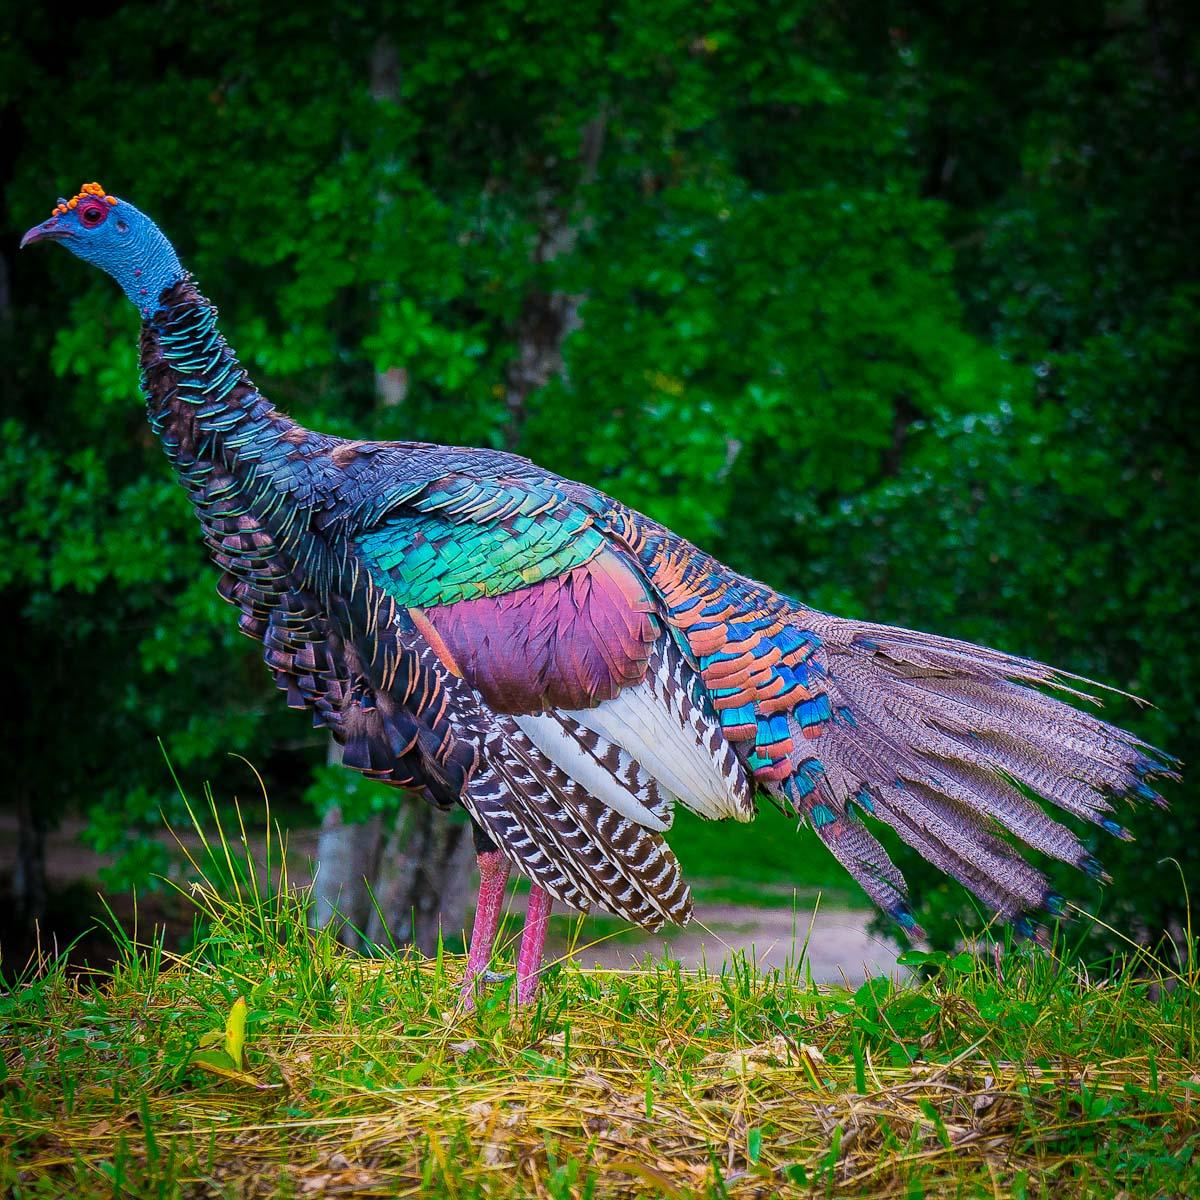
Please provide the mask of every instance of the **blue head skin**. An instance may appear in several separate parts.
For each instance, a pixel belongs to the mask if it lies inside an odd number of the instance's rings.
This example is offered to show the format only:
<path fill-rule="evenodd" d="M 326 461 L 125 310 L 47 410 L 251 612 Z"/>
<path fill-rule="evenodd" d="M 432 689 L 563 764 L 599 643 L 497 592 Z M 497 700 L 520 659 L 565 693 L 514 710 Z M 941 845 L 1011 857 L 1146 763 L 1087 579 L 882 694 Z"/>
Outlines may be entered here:
<path fill-rule="evenodd" d="M 78 257 L 103 269 L 115 279 L 146 320 L 158 309 L 161 293 L 185 275 L 174 249 L 152 221 L 126 201 L 106 195 L 99 184 L 84 184 L 79 194 L 69 201 L 60 199 L 50 219 L 31 229 L 22 237 L 21 247 L 40 241 L 59 241 Z"/>

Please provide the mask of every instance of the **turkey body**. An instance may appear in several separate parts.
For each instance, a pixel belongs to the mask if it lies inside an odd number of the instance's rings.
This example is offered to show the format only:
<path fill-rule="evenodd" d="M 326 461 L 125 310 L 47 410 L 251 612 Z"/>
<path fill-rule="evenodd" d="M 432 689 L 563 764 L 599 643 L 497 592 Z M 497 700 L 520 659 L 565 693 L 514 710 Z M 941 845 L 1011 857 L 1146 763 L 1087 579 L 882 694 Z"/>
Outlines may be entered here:
<path fill-rule="evenodd" d="M 304 708 L 341 743 L 346 766 L 470 812 L 481 849 L 496 850 L 549 895 L 581 910 L 595 905 L 649 928 L 690 916 L 690 893 L 664 836 L 679 804 L 707 818 L 749 820 L 764 799 L 804 819 L 877 904 L 909 930 L 915 927 L 902 877 L 870 830 L 880 821 L 1008 920 L 1056 906 L 1044 875 L 1020 856 L 1018 840 L 1100 876 L 1099 865 L 1080 835 L 1048 815 L 1034 794 L 1076 818 L 1125 837 L 1111 814 L 1120 799 L 1162 801 L 1149 781 L 1172 770 L 1170 762 L 1137 739 L 1039 689 L 1062 691 L 1072 680 L 1041 664 L 957 641 L 823 614 L 731 570 L 650 519 L 590 487 L 558 477 L 513 454 L 417 443 L 348 441 L 308 431 L 272 408 L 254 387 L 219 334 L 212 308 L 186 277 L 163 295 L 160 309 L 142 326 L 141 361 L 149 418 L 189 495 L 221 574 L 219 586 L 293 707 Z"/>

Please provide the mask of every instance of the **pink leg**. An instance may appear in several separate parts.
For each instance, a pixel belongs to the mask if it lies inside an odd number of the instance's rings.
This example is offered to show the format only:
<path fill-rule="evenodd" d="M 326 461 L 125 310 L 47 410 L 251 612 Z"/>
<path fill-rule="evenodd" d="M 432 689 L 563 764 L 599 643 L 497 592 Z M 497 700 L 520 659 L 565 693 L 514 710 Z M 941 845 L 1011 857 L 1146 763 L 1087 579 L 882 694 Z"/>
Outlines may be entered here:
<path fill-rule="evenodd" d="M 532 1003 L 536 996 L 539 984 L 539 972 L 541 968 L 549 917 L 553 902 L 552 897 L 535 883 L 531 889 L 518 957 L 517 970 L 517 1005 L 526 1005 Z"/>
<path fill-rule="evenodd" d="M 477 860 L 480 876 L 480 886 L 465 976 L 460 994 L 469 1006 L 473 1005 L 476 979 L 486 968 L 492 953 L 502 913 L 505 889 L 510 869 L 508 860 L 498 851 L 478 855 Z"/>

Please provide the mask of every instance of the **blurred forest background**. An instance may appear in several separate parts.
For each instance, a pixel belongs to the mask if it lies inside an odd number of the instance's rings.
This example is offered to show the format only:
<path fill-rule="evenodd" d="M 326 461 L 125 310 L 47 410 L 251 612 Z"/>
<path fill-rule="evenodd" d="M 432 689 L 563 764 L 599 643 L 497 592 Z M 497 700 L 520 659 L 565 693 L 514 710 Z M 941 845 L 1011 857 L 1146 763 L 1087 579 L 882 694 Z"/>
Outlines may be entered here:
<path fill-rule="evenodd" d="M 111 281 L 61 252 L 16 253 L 20 233 L 92 178 L 155 217 L 221 310 L 224 331 L 266 394 L 305 424 L 356 437 L 401 437 L 509 447 L 648 511 L 733 565 L 824 609 L 963 637 L 1032 655 L 1156 701 L 1158 710 L 1111 700 L 1107 715 L 1194 764 L 1200 757 L 1198 450 L 1200 7 L 1163 0 L 876 4 L 847 2 L 631 3 L 159 4 L 97 0 L 67 22 L 50 6 L 8 4 L 0 33 L 2 438 L 0 442 L 0 580 L 6 685 L 5 790 L 21 821 L 12 910 L 25 920 L 45 910 L 38 869 L 41 837 L 67 813 L 85 814 L 92 845 L 121 855 L 108 884 L 147 886 L 167 851 L 145 834 L 183 816 L 157 738 L 188 785 L 253 798 L 242 754 L 255 763 L 286 820 L 313 822 L 332 805 L 348 820 L 374 814 L 391 831 L 399 796 L 326 764 L 326 744 L 274 693 L 256 645 L 238 635 L 186 504 L 145 424 L 136 386 L 136 316 Z M 1132 819 L 1138 841 L 1099 848 L 1117 883 L 1103 896 L 1063 870 L 1062 889 L 1124 929 L 1151 936 L 1184 920 L 1183 875 L 1198 879 L 1200 816 L 1193 777 L 1170 791 L 1172 810 Z M 902 855 L 927 927 L 942 940 L 977 918 L 964 892 Z M 815 838 L 768 838 L 754 826 L 719 831 L 724 858 L 804 873 Z"/>

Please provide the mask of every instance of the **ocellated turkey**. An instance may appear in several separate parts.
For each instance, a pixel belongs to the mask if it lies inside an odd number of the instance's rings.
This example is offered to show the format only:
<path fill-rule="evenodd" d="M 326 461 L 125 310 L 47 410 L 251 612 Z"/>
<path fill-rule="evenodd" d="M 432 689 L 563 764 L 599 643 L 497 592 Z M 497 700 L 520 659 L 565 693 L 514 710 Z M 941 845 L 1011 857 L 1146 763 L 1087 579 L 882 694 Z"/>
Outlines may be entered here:
<path fill-rule="evenodd" d="M 412 442 L 350 441 L 309 431 L 279 412 L 257 391 L 218 330 L 217 316 L 156 226 L 128 202 L 88 183 L 21 242 L 54 240 L 113 275 L 142 314 L 141 373 L 149 420 L 192 503 L 242 631 L 262 642 L 265 661 L 292 707 L 303 708 L 343 746 L 343 763 L 379 780 L 420 791 L 435 805 L 465 807 L 474 825 L 482 883 L 463 992 L 468 1001 L 493 948 L 510 865 L 530 878 L 532 891 L 518 962 L 518 999 L 534 996 L 552 900 L 583 910 L 594 905 L 651 929 L 690 918 L 691 895 L 665 837 L 678 804 L 706 818 L 750 821 L 764 799 L 803 819 L 878 905 L 908 931 L 918 932 L 903 878 L 870 830 L 878 821 L 1028 935 L 1039 912 L 1061 907 L 1044 874 L 1022 859 L 1017 840 L 1102 878 L 1102 868 L 1078 833 L 1050 817 L 1033 795 L 1080 820 L 1125 838 L 1113 815 L 1118 799 L 1163 803 L 1153 780 L 1174 773 L 1170 758 L 1058 697 L 1087 683 L 1034 661 L 958 641 L 820 613 L 730 569 L 649 518 L 590 487 L 557 476 L 514 454 Z"/>

